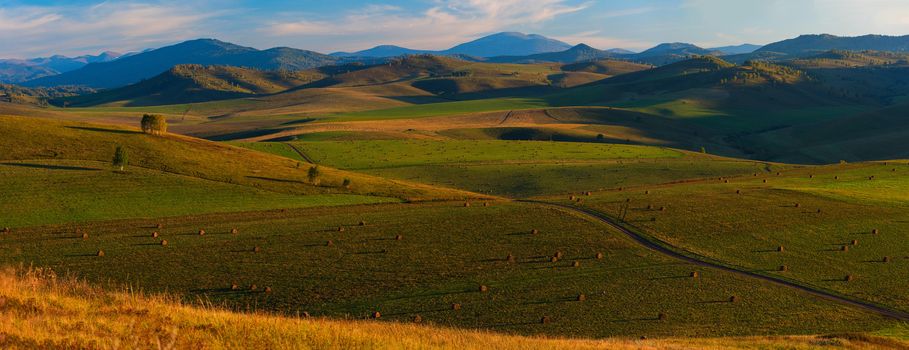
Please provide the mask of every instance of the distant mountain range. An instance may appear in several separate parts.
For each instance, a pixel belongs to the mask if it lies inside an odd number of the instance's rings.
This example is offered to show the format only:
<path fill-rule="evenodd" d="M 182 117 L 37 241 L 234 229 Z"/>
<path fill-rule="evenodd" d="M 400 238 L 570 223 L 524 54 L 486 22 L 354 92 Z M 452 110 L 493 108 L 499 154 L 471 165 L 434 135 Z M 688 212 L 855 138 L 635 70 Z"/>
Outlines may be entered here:
<path fill-rule="evenodd" d="M 28 59 L 0 59 L 0 82 L 13 83 L 17 83 L 42 77 L 54 75 L 78 69 L 92 63 L 109 62 L 124 56 L 123 54 L 114 52 L 104 52 L 98 55 L 87 55 L 75 57 L 70 57 L 59 55 Z"/>
<path fill-rule="evenodd" d="M 338 58 L 310 51 L 282 47 L 265 50 L 258 50 L 212 39 L 197 39 L 166 47 L 141 53 L 109 62 L 90 64 L 80 69 L 53 76 L 49 76 L 28 81 L 21 85 L 28 86 L 84 85 L 95 88 L 110 88 L 128 85 L 157 75 L 181 64 L 224 65 L 270 70 L 300 70 L 338 63 Z"/>
<path fill-rule="evenodd" d="M 479 39 L 458 45 L 446 50 L 437 51 L 429 50 L 417 50 L 391 45 L 382 45 L 366 50 L 351 53 L 343 52 L 332 53 L 331 55 L 337 57 L 389 57 L 414 54 L 461 55 L 480 57 L 513 56 L 521 56 L 560 51 L 564 51 L 573 47 L 567 43 L 535 34 L 528 34 L 513 32 L 504 32 L 483 37 Z"/>
<path fill-rule="evenodd" d="M 393 57 L 416 54 L 426 54 L 450 56 L 465 60 L 496 63 L 529 63 L 540 62 L 571 63 L 609 58 L 660 66 L 683 60 L 693 56 L 723 56 L 728 62 L 741 63 L 750 60 L 776 61 L 810 56 L 829 50 L 871 50 L 905 52 L 909 51 L 909 36 L 898 37 L 874 35 L 855 37 L 840 37 L 829 35 L 805 35 L 760 47 L 749 44 L 712 48 L 704 48 L 688 43 L 664 43 L 639 53 L 618 49 L 601 50 L 582 44 L 573 46 L 541 35 L 506 32 L 488 36 L 439 51 L 415 50 L 397 46 L 385 45 L 362 51 L 327 55 L 311 51 L 283 47 L 261 50 L 237 45 L 213 39 L 198 39 L 135 54 L 120 55 L 115 53 L 69 58 L 58 56 L 27 60 L 0 60 L 0 82 L 14 82 L 24 86 L 46 86 L 81 85 L 96 88 L 112 88 L 132 84 L 158 75 L 177 65 L 184 64 L 223 65 L 265 70 L 298 70 L 356 62 L 367 64 L 382 63 Z"/>

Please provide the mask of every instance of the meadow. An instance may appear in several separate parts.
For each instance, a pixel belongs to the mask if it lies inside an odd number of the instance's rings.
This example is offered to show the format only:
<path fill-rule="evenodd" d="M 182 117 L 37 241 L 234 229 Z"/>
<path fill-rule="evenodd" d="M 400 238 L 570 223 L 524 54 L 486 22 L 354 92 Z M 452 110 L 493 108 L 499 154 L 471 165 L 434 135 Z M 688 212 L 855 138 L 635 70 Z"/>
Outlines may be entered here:
<path fill-rule="evenodd" d="M 73 224 L 17 229 L 0 237 L 4 252 L 1 263 L 50 267 L 60 275 L 73 274 L 94 283 L 130 286 L 135 290 L 176 295 L 186 302 L 222 306 L 238 310 L 359 319 L 381 316 L 380 320 L 411 322 L 419 315 L 422 321 L 436 325 L 490 330 L 507 333 L 581 337 L 702 336 L 773 334 L 810 334 L 845 331 L 872 331 L 895 325 L 890 319 L 809 296 L 799 291 L 685 263 L 645 249 L 611 228 L 557 209 L 529 204 L 493 202 L 487 207 L 477 201 L 467 208 L 461 202 L 426 204 L 389 204 L 339 208 L 296 209 Z"/>
<path fill-rule="evenodd" d="M 909 310 L 906 291 L 900 282 L 906 271 L 905 240 L 907 205 L 909 164 L 905 161 L 833 165 L 793 169 L 779 173 L 762 173 L 755 176 L 733 177 L 707 183 L 642 187 L 633 191 L 611 191 L 595 193 L 580 205 L 614 217 L 623 217 L 629 226 L 682 252 L 745 270 L 776 276 L 802 284 L 901 310 Z"/>

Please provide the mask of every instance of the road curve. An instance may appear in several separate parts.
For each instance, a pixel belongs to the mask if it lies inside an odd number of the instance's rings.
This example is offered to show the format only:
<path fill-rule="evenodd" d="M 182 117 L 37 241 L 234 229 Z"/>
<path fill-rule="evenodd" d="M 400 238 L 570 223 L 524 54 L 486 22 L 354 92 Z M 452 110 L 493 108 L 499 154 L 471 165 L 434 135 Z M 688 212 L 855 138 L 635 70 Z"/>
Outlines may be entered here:
<path fill-rule="evenodd" d="M 515 200 L 521 202 L 545 205 L 564 209 L 584 215 L 606 224 L 618 230 L 645 247 L 673 258 L 701 266 L 720 270 L 776 284 L 805 292 L 821 298 L 858 308 L 885 316 L 904 321 L 909 321 L 909 313 L 888 308 L 865 301 L 847 298 L 821 290 L 782 279 L 721 265 L 682 254 L 665 246 L 652 242 L 643 236 L 620 225 L 611 218 L 601 213 L 590 209 L 550 202 L 530 200 Z"/>

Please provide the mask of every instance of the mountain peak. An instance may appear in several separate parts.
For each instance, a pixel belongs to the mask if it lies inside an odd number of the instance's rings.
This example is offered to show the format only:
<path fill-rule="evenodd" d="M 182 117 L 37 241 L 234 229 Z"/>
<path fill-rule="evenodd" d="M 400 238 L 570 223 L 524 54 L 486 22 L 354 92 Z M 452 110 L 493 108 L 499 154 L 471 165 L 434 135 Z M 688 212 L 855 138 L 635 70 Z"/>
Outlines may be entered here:
<path fill-rule="evenodd" d="M 528 34 L 516 32 L 502 32 L 483 37 L 454 47 L 443 52 L 445 54 L 462 54 L 480 57 L 511 56 L 519 56 L 564 51 L 573 47 L 569 44 L 537 34 Z"/>

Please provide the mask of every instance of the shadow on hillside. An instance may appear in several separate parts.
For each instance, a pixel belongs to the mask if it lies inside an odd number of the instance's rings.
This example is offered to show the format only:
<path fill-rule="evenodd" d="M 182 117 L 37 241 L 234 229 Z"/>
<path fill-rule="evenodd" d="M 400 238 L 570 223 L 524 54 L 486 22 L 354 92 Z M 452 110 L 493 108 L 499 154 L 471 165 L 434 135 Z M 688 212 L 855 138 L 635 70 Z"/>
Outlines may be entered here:
<path fill-rule="evenodd" d="M 142 134 L 138 131 L 126 130 L 114 129 L 110 129 L 94 127 L 67 126 L 66 128 L 82 130 L 88 131 L 103 132 L 122 134 Z"/>
<path fill-rule="evenodd" d="M 0 165 L 31 168 L 41 169 L 58 170 L 64 170 L 87 171 L 99 171 L 101 170 L 96 168 L 80 167 L 72 166 L 50 165 L 45 164 L 23 163 L 14 163 L 8 162 L 6 163 L 0 163 Z"/>
<path fill-rule="evenodd" d="M 285 183 L 289 183 L 308 184 L 305 182 L 297 180 L 281 179 L 257 176 L 245 176 L 248 178 L 268 181 Z"/>

